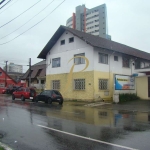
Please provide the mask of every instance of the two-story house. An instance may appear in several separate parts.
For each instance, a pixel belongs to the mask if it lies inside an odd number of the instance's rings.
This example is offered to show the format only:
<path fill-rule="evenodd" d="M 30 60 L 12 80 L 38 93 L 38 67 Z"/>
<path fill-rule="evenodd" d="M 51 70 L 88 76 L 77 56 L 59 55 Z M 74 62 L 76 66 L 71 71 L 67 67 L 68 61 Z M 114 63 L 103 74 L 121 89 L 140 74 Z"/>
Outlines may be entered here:
<path fill-rule="evenodd" d="M 89 100 L 112 99 L 114 93 L 136 93 L 136 89 L 135 78 L 134 76 L 138 76 L 142 75 L 135 70 L 138 69 L 150 66 L 150 54 L 122 44 L 112 41 L 96 36 L 73 29 L 64 26 L 60 26 L 38 56 L 38 58 L 46 59 L 46 89 L 56 89 L 60 91 L 65 99 Z"/>

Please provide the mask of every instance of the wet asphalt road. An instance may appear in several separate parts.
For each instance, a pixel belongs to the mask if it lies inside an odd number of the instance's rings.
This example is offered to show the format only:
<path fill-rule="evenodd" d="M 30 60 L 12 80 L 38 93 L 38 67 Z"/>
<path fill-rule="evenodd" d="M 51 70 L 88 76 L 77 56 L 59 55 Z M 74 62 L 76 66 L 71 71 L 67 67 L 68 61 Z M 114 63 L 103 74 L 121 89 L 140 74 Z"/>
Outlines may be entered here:
<path fill-rule="evenodd" d="M 10 97 L 0 95 L 0 142 L 4 143 L 16 150 L 79 150 L 127 150 L 131 149 L 150 150 L 150 144 L 149 140 L 150 136 L 150 114 L 148 113 L 106 109 L 83 107 L 85 106 L 80 106 L 81 104 L 69 102 L 65 102 L 63 106 L 61 106 L 56 103 L 49 105 L 42 103 L 33 103 L 29 100 L 23 102 L 20 100 L 11 101 Z"/>

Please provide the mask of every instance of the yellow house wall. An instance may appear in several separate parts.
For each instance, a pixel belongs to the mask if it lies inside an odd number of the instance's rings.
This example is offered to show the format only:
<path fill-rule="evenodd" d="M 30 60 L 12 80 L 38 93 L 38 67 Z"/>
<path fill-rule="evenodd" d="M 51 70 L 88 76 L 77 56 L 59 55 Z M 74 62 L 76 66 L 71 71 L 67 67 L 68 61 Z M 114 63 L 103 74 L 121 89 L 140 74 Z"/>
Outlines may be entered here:
<path fill-rule="evenodd" d="M 64 99 L 73 100 L 83 100 L 88 101 L 97 100 L 101 100 L 101 98 L 105 100 L 112 100 L 113 90 L 113 74 L 111 73 L 109 74 L 108 72 L 92 71 L 88 71 L 84 72 L 81 72 L 73 73 L 68 88 L 67 87 L 68 78 L 69 74 L 68 73 L 64 74 L 60 74 L 48 75 L 46 77 L 46 89 L 52 89 L 52 84 L 51 86 L 52 80 L 60 80 L 60 90 L 59 90 L 62 94 L 64 98 Z M 74 82 L 73 84 L 74 79 L 85 79 L 85 90 L 74 90 Z M 99 90 L 98 80 L 100 79 L 107 79 L 109 80 L 108 84 L 108 90 Z M 108 95 L 105 95 L 105 92 L 108 92 Z M 109 75 L 110 77 L 110 79 L 109 79 Z"/>
<path fill-rule="evenodd" d="M 46 89 L 52 89 L 52 84 L 51 86 L 52 80 L 60 80 L 60 90 L 59 90 L 62 94 L 64 98 L 64 99 L 75 100 L 82 100 L 89 101 L 93 100 L 94 86 L 94 82 L 93 84 L 94 78 L 94 76 L 93 71 L 85 71 L 87 72 L 82 72 L 74 73 L 73 72 L 72 77 L 69 83 L 69 87 L 67 89 L 66 86 L 67 88 L 67 83 L 69 74 L 65 73 L 67 74 L 61 74 L 47 75 L 46 78 Z M 74 90 L 74 86 L 73 86 L 74 84 L 73 83 L 74 79 L 85 79 L 85 90 Z"/>
<path fill-rule="evenodd" d="M 136 80 L 136 84 L 137 96 L 138 96 L 142 99 L 148 100 L 149 99 L 150 99 L 148 96 L 148 77 L 144 77 L 146 76 L 142 77 L 137 77 Z"/>
<path fill-rule="evenodd" d="M 113 74 L 111 73 L 106 72 L 94 71 L 94 95 L 95 99 L 100 99 L 97 97 L 99 97 L 105 100 L 105 99 L 112 100 L 113 90 L 113 81 L 114 83 L 113 78 Z M 108 90 L 99 90 L 99 79 L 108 79 Z M 105 95 L 105 92 L 108 92 L 108 95 Z"/>

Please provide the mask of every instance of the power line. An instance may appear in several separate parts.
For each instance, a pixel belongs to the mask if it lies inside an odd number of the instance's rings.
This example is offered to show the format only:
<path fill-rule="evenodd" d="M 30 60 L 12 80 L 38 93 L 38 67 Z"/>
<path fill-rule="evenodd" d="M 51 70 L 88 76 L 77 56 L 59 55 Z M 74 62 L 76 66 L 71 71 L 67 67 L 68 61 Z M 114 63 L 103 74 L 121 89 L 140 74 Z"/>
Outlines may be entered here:
<path fill-rule="evenodd" d="M 51 14 L 59 7 L 66 1 L 64 0 L 56 7 L 54 7 L 56 8 L 52 10 L 48 15 L 38 22 L 23 32 L 14 38 L 4 43 L 1 43 L 0 45 L 3 45 L 8 43 L 14 40 L 22 35 L 28 31 L 36 26 L 44 20 Z"/>
<path fill-rule="evenodd" d="M 0 3 L 0 5 L 4 2 L 6 1 L 4 0 L 2 0 Z"/>
<path fill-rule="evenodd" d="M 10 2 L 12 1 L 10 0 L 8 2 L 1 7 L 0 8 L 1 9 L 5 6 Z"/>
<path fill-rule="evenodd" d="M 9 8 L 17 2 L 19 0 L 16 0 L 14 3 L 2 11 L 1 10 L 0 14 L 7 10 Z"/>
<path fill-rule="evenodd" d="M 7 22 L 1 26 L 0 27 L 1 28 L 6 25 L 8 24 L 19 17 L 30 9 L 40 2 L 42 0 L 40 0 L 38 1 L 27 9 L 17 16 L 11 20 Z"/>
<path fill-rule="evenodd" d="M 50 5 L 51 5 L 52 2 L 54 2 L 54 0 L 52 1 L 47 5 L 45 6 L 47 7 L 45 7 L 35 15 L 22 25 L 18 28 L 6 35 L 0 38 L 1 39 L 2 39 L 10 35 L 21 28 L 29 22 L 43 11 Z"/>

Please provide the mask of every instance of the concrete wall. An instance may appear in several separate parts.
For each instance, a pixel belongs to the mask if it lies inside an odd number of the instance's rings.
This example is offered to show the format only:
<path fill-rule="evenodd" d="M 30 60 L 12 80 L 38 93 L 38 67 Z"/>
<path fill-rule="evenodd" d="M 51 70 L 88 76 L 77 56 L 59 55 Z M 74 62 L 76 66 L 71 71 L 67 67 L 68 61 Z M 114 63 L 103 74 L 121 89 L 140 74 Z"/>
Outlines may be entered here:
<path fill-rule="evenodd" d="M 137 84 L 136 88 L 137 92 L 137 97 L 138 95 L 141 99 L 150 100 L 150 98 L 148 96 L 148 77 L 146 76 L 140 76 L 142 77 L 137 77 L 136 80 L 136 86 Z"/>

